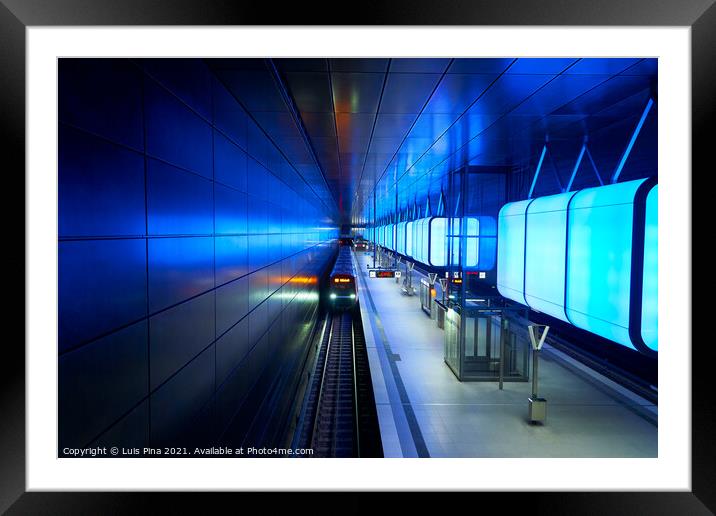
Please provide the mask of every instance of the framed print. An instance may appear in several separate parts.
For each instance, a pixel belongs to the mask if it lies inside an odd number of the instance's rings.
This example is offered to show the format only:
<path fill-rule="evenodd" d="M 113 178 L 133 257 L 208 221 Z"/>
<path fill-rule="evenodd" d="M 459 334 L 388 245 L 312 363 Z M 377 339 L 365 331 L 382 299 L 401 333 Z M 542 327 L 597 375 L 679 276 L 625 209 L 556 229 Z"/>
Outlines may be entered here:
<path fill-rule="evenodd" d="M 712 407 L 707 381 L 713 353 L 692 330 L 692 224 L 709 218 L 692 215 L 692 170 L 705 167 L 710 154 L 705 129 L 712 124 L 715 7 L 708 1 L 562 6 L 559 2 L 461 5 L 397 4 L 358 10 L 350 26 L 320 14 L 192 2 L 153 4 L 2 1 L 3 119 L 11 173 L 25 193 L 25 348 L 8 344 L 3 362 L 2 508 L 12 514 L 129 509 L 151 491 L 354 491 L 368 505 L 371 491 L 518 491 L 525 506 L 579 512 L 707 513 L 715 508 Z"/>

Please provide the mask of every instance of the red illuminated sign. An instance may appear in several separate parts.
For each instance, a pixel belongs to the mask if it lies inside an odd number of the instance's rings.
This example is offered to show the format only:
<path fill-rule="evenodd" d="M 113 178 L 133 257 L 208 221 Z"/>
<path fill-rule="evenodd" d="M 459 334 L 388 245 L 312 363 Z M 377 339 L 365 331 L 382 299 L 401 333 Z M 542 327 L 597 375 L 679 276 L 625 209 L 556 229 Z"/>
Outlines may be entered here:
<path fill-rule="evenodd" d="M 376 277 L 381 278 L 394 278 L 395 276 L 395 271 L 389 270 L 379 270 L 374 272 L 376 272 Z"/>

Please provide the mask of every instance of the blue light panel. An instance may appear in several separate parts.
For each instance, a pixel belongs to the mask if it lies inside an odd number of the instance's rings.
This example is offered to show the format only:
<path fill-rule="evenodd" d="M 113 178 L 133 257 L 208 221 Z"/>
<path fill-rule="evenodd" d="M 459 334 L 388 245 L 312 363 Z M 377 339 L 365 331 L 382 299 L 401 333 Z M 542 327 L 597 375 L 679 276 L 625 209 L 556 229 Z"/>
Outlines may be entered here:
<path fill-rule="evenodd" d="M 463 223 L 465 235 L 465 245 L 463 267 L 476 267 L 479 261 L 480 225 L 479 219 L 474 217 L 468 217 L 463 219 Z"/>
<path fill-rule="evenodd" d="M 396 252 L 404 255 L 405 253 L 406 222 L 401 222 L 396 225 L 396 235 L 395 239 L 396 245 Z"/>
<path fill-rule="evenodd" d="M 500 211 L 498 217 L 497 287 L 501 295 L 523 304 L 527 304 L 524 295 L 525 249 L 525 217 L 527 208 L 532 201 L 527 200 L 506 204 Z"/>
<path fill-rule="evenodd" d="M 634 225 L 635 199 L 646 179 L 644 179 L 507 204 L 500 211 L 498 223 L 498 290 L 503 296 L 630 348 L 646 352 L 642 343 L 631 340 L 629 324 L 642 326 L 633 329 L 650 350 L 658 351 L 658 189 L 655 185 L 648 193 L 645 204 L 644 253 L 643 270 L 632 271 L 632 261 L 639 263 L 642 248 L 633 248 L 634 242 L 641 242 L 640 228 Z M 632 287 L 639 284 L 633 274 L 642 275 L 642 292 L 631 292 Z"/>
<path fill-rule="evenodd" d="M 451 258 L 451 264 L 458 265 L 460 264 L 461 226 L 463 219 L 459 218 L 451 218 L 450 221 L 451 226 L 447 238 L 452 243 Z M 446 246 L 447 248 L 447 241 Z"/>
<path fill-rule="evenodd" d="M 426 264 L 430 263 L 429 262 L 430 234 L 430 217 L 423 220 L 421 227 L 422 238 L 421 243 L 421 261 Z"/>
<path fill-rule="evenodd" d="M 495 218 L 490 216 L 482 216 L 478 217 L 479 223 L 479 253 L 476 268 L 484 271 L 493 270 L 495 266 L 497 251 L 497 224 Z"/>
<path fill-rule="evenodd" d="M 564 308 L 567 217 L 567 208 L 575 192 L 568 193 L 537 198 L 530 204 L 527 210 L 525 280 L 525 298 L 530 307 L 569 323 Z"/>
<path fill-rule="evenodd" d="M 451 237 L 453 241 L 452 255 L 453 263 L 459 264 L 461 231 L 464 224 L 467 234 L 464 239 L 466 248 L 464 255 L 469 262 L 469 267 L 490 270 L 495 267 L 496 243 L 496 236 L 497 226 L 494 218 L 490 217 L 449 218 L 443 217 L 428 217 L 409 222 L 397 224 L 395 239 L 397 251 L 411 257 L 418 262 L 435 267 L 448 267 L 448 241 Z M 452 224 L 452 231 L 448 233 L 449 220 Z M 487 233 L 484 237 L 481 232 Z M 462 266 L 467 267 L 464 262 Z"/>
<path fill-rule="evenodd" d="M 629 313 L 630 305 L 633 209 L 633 202 L 637 189 L 646 180 L 638 180 L 582 190 L 574 196 L 569 209 L 566 309 L 567 316 L 574 325 L 628 347 L 636 349 L 629 338 Z"/>
<path fill-rule="evenodd" d="M 430 227 L 430 244 L 429 265 L 437 267 L 442 267 L 446 266 L 447 225 L 448 219 L 443 217 L 429 219 Z"/>
<path fill-rule="evenodd" d="M 405 255 L 409 256 L 413 256 L 413 229 L 414 221 L 409 221 L 411 222 L 407 222 L 405 230 Z"/>
<path fill-rule="evenodd" d="M 462 230 L 465 235 L 463 239 L 463 247 L 462 267 L 466 269 L 477 269 L 485 271 L 494 269 L 497 249 L 497 226 L 494 218 L 487 216 L 481 216 L 477 217 L 467 217 L 462 219 Z M 453 259 L 456 259 L 457 254 L 453 252 Z"/>
<path fill-rule="evenodd" d="M 423 241 L 424 243 L 424 234 L 423 230 L 425 223 L 425 219 L 421 219 L 416 222 L 415 229 L 415 236 L 414 247 L 415 257 L 416 261 L 424 262 L 423 254 L 424 248 Z"/>
<path fill-rule="evenodd" d="M 419 219 L 414 222 L 413 231 L 413 253 L 412 257 L 417 261 L 422 262 L 423 238 L 423 227 L 425 219 Z"/>
<path fill-rule="evenodd" d="M 414 253 L 413 258 L 417 261 L 426 264 L 430 264 L 430 256 L 429 252 L 430 244 L 430 223 L 432 218 L 424 218 L 415 221 L 414 226 L 413 249 Z"/>
<path fill-rule="evenodd" d="M 645 235 L 642 301 L 642 315 L 641 334 L 645 344 L 654 351 L 658 351 L 658 184 L 650 190 L 646 200 Z"/>

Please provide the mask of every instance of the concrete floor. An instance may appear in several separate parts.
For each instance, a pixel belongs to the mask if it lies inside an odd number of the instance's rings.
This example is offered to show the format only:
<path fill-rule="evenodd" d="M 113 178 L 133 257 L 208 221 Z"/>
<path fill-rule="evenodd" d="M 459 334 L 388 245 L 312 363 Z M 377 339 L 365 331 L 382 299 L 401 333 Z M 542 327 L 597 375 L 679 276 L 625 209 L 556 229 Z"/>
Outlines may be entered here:
<path fill-rule="evenodd" d="M 367 278 L 368 254 L 356 253 L 357 267 L 360 272 L 359 295 L 385 457 L 656 457 L 658 449 L 656 418 L 656 407 L 545 345 L 540 363 L 540 394 L 548 400 L 546 425 L 533 426 L 527 423 L 527 399 L 530 395 L 531 382 L 505 383 L 501 392 L 496 382 L 459 382 L 443 360 L 443 331 L 421 310 L 419 296 L 404 297 L 394 279 Z"/>

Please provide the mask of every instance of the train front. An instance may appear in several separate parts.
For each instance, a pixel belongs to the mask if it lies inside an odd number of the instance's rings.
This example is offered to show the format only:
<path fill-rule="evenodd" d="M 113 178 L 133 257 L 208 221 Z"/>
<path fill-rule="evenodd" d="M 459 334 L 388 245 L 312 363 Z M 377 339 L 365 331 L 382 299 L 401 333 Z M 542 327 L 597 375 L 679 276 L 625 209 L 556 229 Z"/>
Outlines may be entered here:
<path fill-rule="evenodd" d="M 329 289 L 330 306 L 335 310 L 344 310 L 352 308 L 356 303 L 356 293 L 355 278 L 352 274 L 340 273 L 336 273 L 331 277 L 331 281 Z"/>

